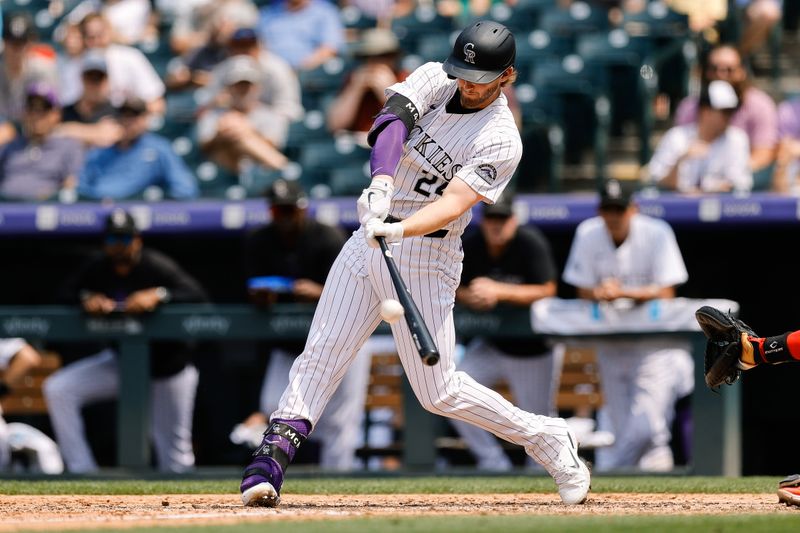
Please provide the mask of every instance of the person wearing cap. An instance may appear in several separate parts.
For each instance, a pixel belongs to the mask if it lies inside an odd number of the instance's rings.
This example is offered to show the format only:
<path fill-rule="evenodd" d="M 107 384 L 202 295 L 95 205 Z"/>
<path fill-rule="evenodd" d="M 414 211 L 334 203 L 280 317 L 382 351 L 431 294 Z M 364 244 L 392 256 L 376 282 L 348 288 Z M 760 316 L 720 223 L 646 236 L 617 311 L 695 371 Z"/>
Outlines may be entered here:
<path fill-rule="evenodd" d="M 54 199 L 60 192 L 75 189 L 77 177 L 83 163 L 84 150 L 82 144 L 74 139 L 56 135 L 57 128 L 61 121 L 61 111 L 55 87 L 43 82 L 37 82 L 27 87 L 21 132 L 16 138 L 0 147 L 0 197 L 8 200 L 39 201 Z"/>
<path fill-rule="evenodd" d="M 210 75 L 214 68 L 231 55 L 232 37 L 237 29 L 244 27 L 254 27 L 258 20 L 258 10 L 252 2 L 236 1 L 215 2 L 200 8 L 196 13 L 197 18 L 203 19 L 203 31 L 198 33 L 203 38 L 197 44 L 179 54 L 168 66 L 166 77 L 166 83 L 169 90 L 176 91 L 207 86 L 211 79 Z M 173 33 L 181 22 L 175 21 Z M 185 46 L 181 41 L 178 46 Z"/>
<path fill-rule="evenodd" d="M 267 48 L 282 58 L 297 71 L 316 69 L 328 60 L 340 54 L 345 44 L 344 26 L 336 6 L 324 0 L 281 0 L 261 7 L 258 31 L 261 39 Z"/>
<path fill-rule="evenodd" d="M 82 59 L 82 94 L 77 101 L 64 107 L 62 111 L 62 123 L 57 130 L 57 134 L 76 138 L 88 146 L 109 146 L 118 141 L 123 135 L 123 129 L 114 118 L 115 112 L 110 102 L 110 88 L 108 80 L 107 67 L 104 55 L 96 51 L 90 51 Z"/>
<path fill-rule="evenodd" d="M 714 47 L 708 54 L 702 63 L 701 86 L 705 86 L 710 82 L 716 80 L 726 81 L 733 86 L 740 101 L 738 107 L 732 116 L 730 124 L 740 128 L 746 132 L 749 141 L 750 169 L 755 173 L 768 169 L 773 162 L 778 141 L 778 121 L 776 103 L 766 92 L 753 85 L 743 61 L 741 53 L 734 45 L 723 44 Z M 679 126 L 696 123 L 699 117 L 699 95 L 690 95 L 682 100 L 675 111 L 674 124 Z"/>
<path fill-rule="evenodd" d="M 230 71 L 241 71 L 243 62 L 241 56 L 250 57 L 255 63 L 255 67 L 258 72 L 258 78 L 250 80 L 260 87 L 259 99 L 272 115 L 272 131 L 269 137 L 277 148 L 283 148 L 290 123 L 302 119 L 304 111 L 301 101 L 301 88 L 296 74 L 289 64 L 273 52 L 263 47 L 255 29 L 251 27 L 240 27 L 234 30 L 227 44 L 228 58 L 220 63 L 211 71 L 209 83 L 204 92 L 210 101 L 201 101 L 201 106 L 207 108 L 212 107 L 229 108 L 232 103 L 227 89 L 232 75 L 240 76 Z"/>
<path fill-rule="evenodd" d="M 15 122 L 21 122 L 26 100 L 26 88 L 33 83 L 45 82 L 53 86 L 58 86 L 58 75 L 55 50 L 49 45 L 38 42 L 34 21 L 27 12 L 7 12 L 3 18 L 3 48 L 0 57 L 0 118 Z"/>
<path fill-rule="evenodd" d="M 633 467 L 644 471 L 670 471 L 674 465 L 670 430 L 677 399 L 690 393 L 693 388 L 693 365 L 689 342 L 668 336 L 648 335 L 635 338 L 592 340 L 598 362 L 604 400 L 603 415 L 598 429 L 613 432 L 616 441 L 610 446 L 595 450 L 595 469 L 599 471 Z M 676 288 L 688 280 L 688 274 L 673 230 L 665 221 L 642 214 L 638 210 L 634 195 L 638 182 L 610 179 L 603 184 L 597 215 L 582 222 L 577 227 L 562 276 L 564 282 L 574 287 L 578 298 L 596 302 L 600 309 L 634 305 L 676 297 Z"/>
<path fill-rule="evenodd" d="M 241 54 L 232 57 L 225 62 L 223 83 L 226 88 L 217 95 L 215 106 L 201 112 L 197 126 L 197 136 L 200 148 L 209 158 L 233 174 L 241 174 L 244 159 L 248 159 L 269 170 L 284 168 L 289 161 L 279 148 L 284 144 L 288 128 L 287 116 L 274 106 L 268 105 L 261 101 L 263 73 L 257 61 L 249 55 Z"/>
<path fill-rule="evenodd" d="M 361 63 L 347 77 L 336 98 L 327 106 L 327 129 L 333 133 L 350 132 L 358 134 L 360 144 L 367 146 L 366 136 L 371 127 L 374 118 L 386 102 L 387 97 L 385 92 L 388 87 L 405 79 L 408 73 L 397 64 L 401 54 L 399 41 L 394 33 L 389 29 L 381 28 L 372 28 L 363 31 L 361 40 L 353 50 L 354 57 Z"/>
<path fill-rule="evenodd" d="M 382 320 L 382 301 L 397 298 L 382 247 L 387 247 L 433 339 L 437 351 L 419 348 L 419 339 L 402 321 L 391 324 L 395 343 L 411 387 L 423 408 L 435 414 L 469 422 L 521 447 L 551 475 L 564 505 L 582 505 L 589 495 L 591 473 L 579 457 L 577 438 L 563 419 L 523 411 L 455 367 L 456 339 L 452 312 L 463 256 L 461 237 L 470 220 L 474 205 L 496 203 L 517 170 L 522 152 L 521 138 L 502 88 L 516 81 L 516 42 L 512 31 L 495 21 L 478 21 L 460 31 L 445 62 L 429 62 L 418 67 L 403 81 L 387 88 L 388 98 L 369 132 L 371 179 L 355 204 L 361 226 L 353 233 L 334 262 L 317 305 L 306 345 L 292 369 L 289 381 L 260 446 L 244 470 L 240 490 L 245 506 L 277 506 L 285 473 L 299 447 L 319 421 L 344 372 Z"/>
<path fill-rule="evenodd" d="M 696 123 L 673 127 L 667 131 L 660 141 L 648 165 L 648 172 L 653 183 L 663 189 L 686 193 L 716 193 L 751 190 L 753 186 L 753 176 L 749 166 L 749 147 L 746 133 L 730 123 L 738 107 L 738 99 L 734 88 L 727 81 L 715 80 L 708 83 L 702 90 L 698 117 Z"/>
<path fill-rule="evenodd" d="M 549 242 L 539 229 L 532 225 L 521 226 L 513 208 L 513 194 L 506 191 L 494 204 L 484 206 L 478 230 L 463 237 L 464 257 L 461 283 L 456 292 L 456 302 L 476 311 L 489 311 L 503 306 L 528 307 L 537 300 L 556 295 L 558 274 Z M 556 417 L 555 396 L 558 388 L 563 352 L 560 346 L 550 346 L 540 339 L 526 340 L 483 337 L 478 336 L 470 341 L 458 368 L 480 383 L 491 387 L 505 381 L 508 385 L 517 406 L 527 411 Z M 508 471 L 514 466 L 496 438 L 488 432 L 462 421 L 454 420 L 453 424 L 475 458 L 479 470 Z"/>
<path fill-rule="evenodd" d="M 142 51 L 135 47 L 112 42 L 111 29 L 108 22 L 100 13 L 91 12 L 81 20 L 79 25 L 83 39 L 85 53 L 93 50 L 102 53 L 106 60 L 110 94 L 110 99 L 113 105 L 118 106 L 130 95 L 147 102 L 148 112 L 159 115 L 164 113 L 166 106 L 164 98 L 165 86 L 158 73 Z M 62 71 L 62 82 L 77 87 L 82 86 L 80 65 L 68 71 Z"/>
<path fill-rule="evenodd" d="M 182 56 L 207 44 L 211 39 L 210 35 L 215 31 L 212 27 L 221 19 L 231 23 L 234 28 L 243 26 L 252 27 L 258 24 L 259 16 L 258 8 L 252 0 L 156 0 L 159 13 L 172 22 L 169 33 L 170 46 L 175 55 Z"/>
<path fill-rule="evenodd" d="M 275 303 L 318 302 L 329 270 L 345 241 L 345 236 L 340 228 L 321 223 L 308 215 L 308 197 L 298 182 L 278 179 L 265 191 L 271 222 L 250 232 L 244 240 L 244 268 L 248 283 L 248 297 L 253 304 L 265 308 Z M 344 376 L 340 390 L 334 396 L 326 411 L 328 420 L 316 429 L 313 438 L 321 443 L 319 466 L 326 470 L 346 471 L 354 468 L 359 436 L 349 423 L 360 418 L 364 409 L 370 358 L 363 355 Z M 259 409 L 235 428 L 233 434 L 254 433 L 252 448 L 259 446 L 270 413 L 276 409 L 291 367 L 298 355 L 302 352 L 304 343 L 296 341 L 274 342 L 258 343 L 258 351 L 269 359 L 261 390 Z M 262 282 L 274 279 L 272 284 Z"/>
<path fill-rule="evenodd" d="M 85 163 L 80 173 L 78 183 L 78 195 L 84 198 L 98 200 L 118 200 L 138 197 L 151 187 L 159 187 L 165 196 L 172 199 L 188 199 L 197 197 L 199 193 L 197 180 L 181 157 L 176 154 L 169 140 L 163 136 L 148 131 L 148 108 L 145 102 L 136 98 L 128 98 L 115 109 L 115 119 L 122 130 L 121 138 L 111 146 L 92 149 L 87 153 Z"/>
<path fill-rule="evenodd" d="M 144 245 L 142 236 L 133 217 L 122 208 L 114 208 L 106 217 L 102 234 L 102 249 L 88 257 L 83 265 L 70 274 L 58 293 L 59 301 L 77 306 L 91 316 L 106 317 L 113 315 L 139 317 L 171 303 L 206 302 L 208 298 L 203 287 L 171 258 Z M 150 355 L 150 375 L 152 379 L 150 393 L 152 436 L 158 468 L 165 472 L 185 472 L 193 469 L 192 420 L 198 373 L 191 362 L 193 347 L 184 341 L 160 341 L 152 343 Z M 98 466 L 86 437 L 81 410 L 86 405 L 116 397 L 119 392 L 117 351 L 112 343 L 93 354 L 82 358 L 59 369 L 44 382 L 43 392 L 47 401 L 50 420 L 67 469 L 73 473 L 88 473 L 98 471 Z"/>

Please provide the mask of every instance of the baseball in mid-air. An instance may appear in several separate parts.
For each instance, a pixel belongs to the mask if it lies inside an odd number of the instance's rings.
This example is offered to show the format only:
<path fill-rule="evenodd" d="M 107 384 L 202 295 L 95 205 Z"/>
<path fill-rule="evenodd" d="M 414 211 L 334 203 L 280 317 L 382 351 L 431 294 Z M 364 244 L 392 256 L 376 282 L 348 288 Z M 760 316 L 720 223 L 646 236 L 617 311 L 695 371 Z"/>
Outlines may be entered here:
<path fill-rule="evenodd" d="M 404 314 L 404 309 L 402 305 L 398 300 L 392 299 L 386 299 L 382 301 L 380 308 L 380 314 L 383 320 L 391 324 L 400 319 Z"/>

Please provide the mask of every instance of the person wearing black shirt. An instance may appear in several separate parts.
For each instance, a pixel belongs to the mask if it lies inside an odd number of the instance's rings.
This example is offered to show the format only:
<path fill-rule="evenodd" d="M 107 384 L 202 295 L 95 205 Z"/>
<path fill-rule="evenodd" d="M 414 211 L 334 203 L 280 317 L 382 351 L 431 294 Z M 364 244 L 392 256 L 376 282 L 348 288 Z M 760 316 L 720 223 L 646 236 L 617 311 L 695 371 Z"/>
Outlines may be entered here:
<path fill-rule="evenodd" d="M 345 242 L 345 235 L 339 228 L 318 222 L 307 214 L 308 198 L 297 182 L 280 179 L 274 182 L 266 192 L 272 222 L 254 230 L 246 237 L 244 262 L 250 300 L 256 305 L 266 307 L 275 303 L 316 302 L 319 298 L 329 270 Z M 311 438 L 321 441 L 320 466 L 327 470 L 348 470 L 353 468 L 359 433 L 353 429 L 353 420 L 359 421 L 364 409 L 370 360 L 367 353 L 360 353 L 342 380 L 341 385 L 326 408 L 326 416 L 315 428 Z M 231 440 L 237 443 L 248 443 L 254 448 L 259 445 L 270 414 L 277 408 L 281 394 L 289 380 L 289 371 L 296 357 L 303 351 L 305 340 L 296 341 L 259 343 L 259 351 L 270 357 L 262 386 L 259 410 L 233 429 Z"/>
<path fill-rule="evenodd" d="M 478 230 L 463 238 L 464 256 L 461 284 L 456 293 L 457 302 L 474 310 L 487 311 L 502 305 L 529 307 L 533 302 L 542 298 L 555 296 L 557 287 L 557 271 L 548 241 L 537 228 L 529 226 L 521 227 L 513 211 L 513 198 L 507 191 L 498 201 L 483 208 L 483 216 Z M 458 369 L 468 374 L 481 384 L 492 386 L 501 381 L 507 382 L 516 405 L 526 411 L 547 416 L 556 416 L 555 393 L 558 386 L 563 353 L 559 346 L 552 349 L 540 339 L 513 340 L 479 337 L 469 343 Z M 500 471 L 510 469 L 513 465 L 495 437 L 482 429 L 462 421 L 452 420 L 454 427 L 466 442 L 480 469 Z"/>
<path fill-rule="evenodd" d="M 170 258 L 160 252 L 143 247 L 142 239 L 132 216 L 124 210 L 116 208 L 108 216 L 105 228 L 103 250 L 89 259 L 66 283 L 62 290 L 61 299 L 78 305 L 88 314 L 99 316 L 125 315 L 134 316 L 150 312 L 169 302 L 205 302 L 208 298 L 201 285 Z M 193 469 L 192 420 L 198 374 L 191 361 L 193 347 L 181 341 L 152 342 L 150 354 L 152 435 L 159 470 L 173 472 L 184 472 Z M 117 357 L 114 347 L 106 347 L 94 355 L 81 359 L 58 370 L 46 380 L 43 387 L 54 432 L 68 471 L 75 473 L 88 473 L 98 469 L 85 435 L 81 409 L 86 404 L 113 398 L 119 393 L 119 383 Z"/>

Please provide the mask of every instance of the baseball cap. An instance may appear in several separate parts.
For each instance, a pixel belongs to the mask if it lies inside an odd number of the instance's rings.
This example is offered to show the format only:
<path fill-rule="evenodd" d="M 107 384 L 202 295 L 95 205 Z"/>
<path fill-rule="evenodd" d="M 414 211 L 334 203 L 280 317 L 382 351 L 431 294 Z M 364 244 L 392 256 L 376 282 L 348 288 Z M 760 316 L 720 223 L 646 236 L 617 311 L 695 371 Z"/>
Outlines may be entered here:
<path fill-rule="evenodd" d="M 21 41 L 27 41 L 34 40 L 36 36 L 34 23 L 30 16 L 26 13 L 14 13 L 4 17 L 3 23 L 2 37 L 6 40 Z"/>
<path fill-rule="evenodd" d="M 84 72 L 97 71 L 107 73 L 107 63 L 103 52 L 96 50 L 90 50 L 83 55 L 81 66 L 81 71 Z"/>
<path fill-rule="evenodd" d="M 234 31 L 230 38 L 230 42 L 245 41 L 250 41 L 257 40 L 257 33 L 255 29 L 250 27 L 240 27 Z"/>
<path fill-rule="evenodd" d="M 26 87 L 26 96 L 28 99 L 33 98 L 39 98 L 47 102 L 51 107 L 59 107 L 60 105 L 55 87 L 45 81 L 37 81 L 30 84 Z"/>
<path fill-rule="evenodd" d="M 627 208 L 632 202 L 633 194 L 636 188 L 636 184 L 630 180 L 607 179 L 603 185 L 600 195 L 600 208 L 612 207 Z"/>
<path fill-rule="evenodd" d="M 106 219 L 104 231 L 106 235 L 123 236 L 129 236 L 138 235 L 139 232 L 134 219 L 128 212 L 121 208 L 114 208 L 109 214 Z"/>
<path fill-rule="evenodd" d="M 115 107 L 116 115 L 127 114 L 143 115 L 147 110 L 147 105 L 145 101 L 137 97 L 128 96 L 122 103 Z"/>
<path fill-rule="evenodd" d="M 483 209 L 483 217 L 509 217 L 514 214 L 513 207 L 513 195 L 510 193 L 505 193 L 492 204 L 484 204 Z"/>
<path fill-rule="evenodd" d="M 252 83 L 258 83 L 261 79 L 261 72 L 256 61 L 252 57 L 245 55 L 238 55 L 231 58 L 228 62 L 227 68 L 224 79 L 226 85 L 232 85 L 236 83 L 244 81 Z"/>
<path fill-rule="evenodd" d="M 271 206 L 291 206 L 299 208 L 306 208 L 308 205 L 308 199 L 306 194 L 298 182 L 283 179 L 279 179 L 271 184 L 266 193 L 266 196 L 269 201 Z"/>
<path fill-rule="evenodd" d="M 391 30 L 383 28 L 372 28 L 364 30 L 358 43 L 354 45 L 353 54 L 358 57 L 380 56 L 399 52 L 400 46 L 398 38 Z"/>
<path fill-rule="evenodd" d="M 700 99 L 700 105 L 702 106 L 724 111 L 729 110 L 735 110 L 739 104 L 739 99 L 734 88 L 729 82 L 722 80 L 715 80 L 708 83 L 701 92 Z"/>

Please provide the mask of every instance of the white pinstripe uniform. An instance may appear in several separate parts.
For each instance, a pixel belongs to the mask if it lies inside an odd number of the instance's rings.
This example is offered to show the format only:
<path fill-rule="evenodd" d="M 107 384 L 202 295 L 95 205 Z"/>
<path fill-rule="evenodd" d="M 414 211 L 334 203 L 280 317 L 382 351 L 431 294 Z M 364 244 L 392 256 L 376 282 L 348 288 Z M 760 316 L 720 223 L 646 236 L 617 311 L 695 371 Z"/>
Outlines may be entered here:
<path fill-rule="evenodd" d="M 444 238 L 420 237 L 405 238 L 391 251 L 442 356 L 438 365 L 430 367 L 422 364 L 404 320 L 391 325 L 398 351 L 412 388 L 424 408 L 437 414 L 468 421 L 506 440 L 525 447 L 528 454 L 547 468 L 562 468 L 555 462 L 567 446 L 568 427 L 563 420 L 524 412 L 454 367 L 455 336 L 452 312 L 461 270 L 462 255 L 460 236 L 471 220 L 469 210 L 444 228 L 449 231 Z M 428 63 L 415 70 L 405 81 L 387 88 L 388 94 L 398 93 L 412 101 L 421 115 L 405 142 L 404 151 L 394 175 L 394 190 L 390 215 L 400 219 L 407 218 L 427 204 L 436 200 L 455 175 L 490 202 L 494 202 L 508 183 L 521 157 L 521 140 L 505 98 L 502 94 L 484 109 L 469 114 L 450 114 L 445 106 L 457 91 L 457 82 L 447 78 L 440 63 Z M 384 298 L 397 298 L 380 250 L 366 245 L 363 227 L 355 231 L 332 266 L 313 320 L 305 349 L 291 369 L 290 382 L 272 419 L 306 419 L 315 425 L 357 351 L 380 322 L 378 307 Z"/>
<path fill-rule="evenodd" d="M 0 340 L 0 370 L 5 370 L 9 365 L 13 357 L 25 347 L 25 343 L 24 339 L 18 338 L 5 338 Z M 2 410 L 0 407 L 0 471 L 7 467 L 10 459 L 11 454 L 8 442 L 8 428 L 2 416 Z"/>
<path fill-rule="evenodd" d="M 595 467 L 600 470 L 634 466 L 647 470 L 670 470 L 673 466 L 673 457 L 669 446 L 671 421 L 674 414 L 674 402 L 686 392 L 686 381 L 692 379 L 693 372 L 679 372 L 683 368 L 694 369 L 688 343 L 674 338 L 643 337 L 638 339 L 604 340 L 595 342 L 605 403 L 604 414 L 612 428 L 600 427 L 615 432 L 615 443 L 610 447 L 597 449 Z M 675 286 L 687 282 L 688 274 L 672 228 L 664 221 L 636 213 L 631 220 L 629 235 L 619 247 L 615 246 L 601 217 L 594 217 L 582 222 L 577 228 L 563 275 L 564 281 L 578 287 L 589 288 L 597 286 L 606 278 L 616 278 L 626 289 L 655 285 L 659 287 Z"/>

